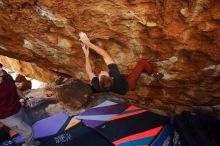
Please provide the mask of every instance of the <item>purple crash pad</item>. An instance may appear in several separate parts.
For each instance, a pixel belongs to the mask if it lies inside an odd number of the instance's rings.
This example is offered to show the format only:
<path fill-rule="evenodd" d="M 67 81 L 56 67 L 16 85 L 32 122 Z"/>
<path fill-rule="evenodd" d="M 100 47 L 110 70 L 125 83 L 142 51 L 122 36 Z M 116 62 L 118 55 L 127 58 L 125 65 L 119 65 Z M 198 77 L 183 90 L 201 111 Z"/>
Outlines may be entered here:
<path fill-rule="evenodd" d="M 80 114 L 80 116 L 83 116 L 88 115 L 86 116 L 93 115 L 101 115 L 114 114 L 118 114 L 125 110 L 128 106 L 129 105 L 123 104 L 115 104 L 115 105 L 100 107 L 88 109 L 88 110 Z"/>
<path fill-rule="evenodd" d="M 57 114 L 52 116 L 41 120 L 34 123 L 32 127 L 34 131 L 34 136 L 36 139 L 41 138 L 47 137 L 50 136 L 57 134 L 62 127 L 68 119 L 69 116 L 67 114 L 63 113 L 59 113 Z M 16 143 L 20 143 L 24 141 L 22 137 L 19 135 L 13 139 Z"/>
<path fill-rule="evenodd" d="M 100 125 L 109 120 L 113 117 L 119 114 L 125 110 L 129 105 L 122 103 L 118 103 L 107 100 L 105 101 L 99 105 L 95 107 L 89 109 L 77 116 L 74 117 L 81 120 L 82 120 L 83 123 L 88 126 L 92 128 L 94 128 Z"/>

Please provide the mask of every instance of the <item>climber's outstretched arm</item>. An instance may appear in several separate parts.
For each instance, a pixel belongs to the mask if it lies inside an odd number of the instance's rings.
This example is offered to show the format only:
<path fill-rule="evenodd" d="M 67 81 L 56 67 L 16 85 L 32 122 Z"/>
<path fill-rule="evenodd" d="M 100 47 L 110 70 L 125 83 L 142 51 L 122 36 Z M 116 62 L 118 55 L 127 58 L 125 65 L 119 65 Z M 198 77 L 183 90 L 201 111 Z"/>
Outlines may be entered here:
<path fill-rule="evenodd" d="M 82 32 L 79 33 L 80 39 L 86 46 L 87 46 L 103 57 L 104 60 L 107 65 L 114 63 L 114 62 L 110 55 L 103 49 L 97 46 L 90 42 L 90 41 L 86 34 Z"/>
<path fill-rule="evenodd" d="M 89 57 L 89 48 L 88 48 L 84 45 L 83 44 L 82 48 L 85 55 L 85 57 L 86 65 L 85 63 L 86 72 L 90 80 L 91 81 L 95 76 L 95 75 L 92 71 L 91 65 Z"/>

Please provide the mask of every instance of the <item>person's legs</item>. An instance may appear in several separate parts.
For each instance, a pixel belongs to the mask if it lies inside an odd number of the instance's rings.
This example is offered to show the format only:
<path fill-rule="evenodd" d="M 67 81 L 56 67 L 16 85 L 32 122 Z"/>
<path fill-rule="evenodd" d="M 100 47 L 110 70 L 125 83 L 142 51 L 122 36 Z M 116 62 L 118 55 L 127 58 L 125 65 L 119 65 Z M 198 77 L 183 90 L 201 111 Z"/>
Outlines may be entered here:
<path fill-rule="evenodd" d="M 147 60 L 143 59 L 141 59 L 136 65 L 134 69 L 132 71 L 127 77 L 129 88 L 129 90 L 134 90 L 136 86 L 136 83 L 140 76 L 143 71 L 144 71 L 149 74 L 152 74 L 153 73 L 153 69 L 151 65 Z"/>
<path fill-rule="evenodd" d="M 33 131 L 31 127 L 27 122 L 26 124 L 27 118 L 26 113 L 24 112 L 22 108 L 21 109 L 17 114 L 16 114 L 7 118 L 0 120 L 0 122 L 1 122 L 6 126 L 20 134 L 20 135 L 24 138 L 25 142 L 26 145 L 30 145 L 34 144 L 34 139 L 33 135 L 34 137 Z"/>
<path fill-rule="evenodd" d="M 28 116 L 26 111 L 28 111 L 23 108 L 22 109 L 22 113 L 23 119 L 25 123 L 32 127 L 33 122 L 32 121 Z"/>

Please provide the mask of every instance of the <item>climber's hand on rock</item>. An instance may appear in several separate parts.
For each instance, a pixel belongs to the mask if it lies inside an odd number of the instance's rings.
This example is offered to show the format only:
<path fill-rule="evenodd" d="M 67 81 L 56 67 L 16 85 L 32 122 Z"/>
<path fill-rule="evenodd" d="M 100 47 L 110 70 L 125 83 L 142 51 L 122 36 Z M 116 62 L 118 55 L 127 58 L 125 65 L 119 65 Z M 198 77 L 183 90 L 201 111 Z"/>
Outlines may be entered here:
<path fill-rule="evenodd" d="M 88 46 L 90 43 L 90 41 L 86 34 L 87 33 L 81 32 L 79 34 L 80 39 L 84 44 Z"/>

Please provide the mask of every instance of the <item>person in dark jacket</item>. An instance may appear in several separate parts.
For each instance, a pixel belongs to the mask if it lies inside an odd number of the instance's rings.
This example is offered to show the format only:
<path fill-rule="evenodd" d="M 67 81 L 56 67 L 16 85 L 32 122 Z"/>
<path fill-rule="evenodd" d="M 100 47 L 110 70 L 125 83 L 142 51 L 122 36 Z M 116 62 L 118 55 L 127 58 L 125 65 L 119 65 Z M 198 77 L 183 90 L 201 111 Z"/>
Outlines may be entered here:
<path fill-rule="evenodd" d="M 135 90 L 137 80 L 138 80 L 142 72 L 144 71 L 149 74 L 153 74 L 153 70 L 152 66 L 147 60 L 143 59 L 140 60 L 130 74 L 126 77 L 120 73 L 120 72 L 117 66 L 109 54 L 103 49 L 97 46 L 90 42 L 90 41 L 86 34 L 80 31 L 79 35 L 81 40 L 83 44 L 82 48 L 85 55 L 86 65 L 85 64 L 86 72 L 91 82 L 91 86 L 98 92 L 112 92 L 117 93 L 122 95 L 126 94 L 129 90 Z M 89 57 L 89 48 L 90 48 L 97 53 L 102 56 L 105 62 L 108 67 L 108 71 L 101 71 L 98 76 L 98 77 L 93 73 L 90 62 Z"/>
<path fill-rule="evenodd" d="M 0 122 L 4 125 L 15 131 L 21 135 L 24 139 L 26 143 L 22 145 L 25 146 L 35 146 L 39 145 L 39 141 L 34 141 L 33 134 L 34 136 L 33 131 L 31 127 L 31 122 L 22 108 L 20 102 L 19 103 L 20 98 L 25 98 L 23 94 L 16 88 L 15 82 L 11 76 L 2 68 L 2 64 L 0 64 Z"/>

